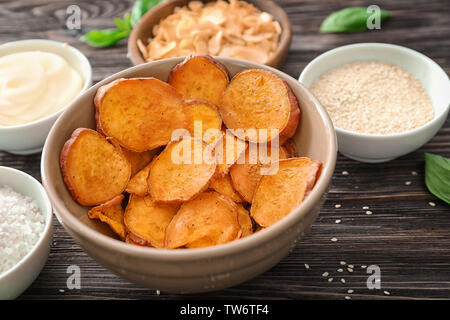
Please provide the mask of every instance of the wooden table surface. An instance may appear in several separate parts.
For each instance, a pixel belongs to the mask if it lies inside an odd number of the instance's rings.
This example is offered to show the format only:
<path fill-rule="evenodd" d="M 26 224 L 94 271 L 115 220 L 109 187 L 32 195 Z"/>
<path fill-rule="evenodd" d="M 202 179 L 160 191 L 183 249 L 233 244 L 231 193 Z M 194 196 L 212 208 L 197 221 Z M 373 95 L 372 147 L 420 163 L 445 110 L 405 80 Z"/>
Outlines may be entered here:
<path fill-rule="evenodd" d="M 349 294 L 354 299 L 389 299 L 450 298 L 450 207 L 428 192 L 424 183 L 424 169 L 423 152 L 431 152 L 450 157 L 450 120 L 431 141 L 415 152 L 385 164 L 364 164 L 339 156 L 328 198 L 310 232 L 285 259 L 269 271 L 241 285 L 217 292 L 191 295 L 176 295 L 143 288 L 120 278 L 105 269 L 84 253 L 54 218 L 54 241 L 48 261 L 39 277 L 21 297 L 27 299 L 102 299 L 106 298 L 121 299 L 215 298 L 318 299 L 342 299 Z M 347 6 L 368 6 L 375 1 L 284 0 L 278 1 L 292 20 L 293 40 L 287 60 L 281 69 L 296 78 L 308 62 L 325 51 L 346 44 L 361 42 L 387 42 L 406 46 L 419 51 L 433 59 L 450 73 L 450 4 L 449 0 L 395 1 L 376 1 L 380 8 L 392 11 L 393 17 L 382 25 L 382 30 L 350 34 L 319 34 L 318 29 L 322 20 L 331 12 Z M 0 43 L 22 39 L 43 38 L 68 42 L 86 54 L 92 64 L 94 83 L 132 65 L 127 57 L 126 40 L 109 49 L 93 49 L 78 40 L 80 35 L 93 28 L 112 27 L 112 17 L 121 16 L 130 9 L 133 1 L 107 0 L 65 1 L 36 0 L 0 1 Z M 19 157 L 0 151 L 0 165 L 21 169 L 40 180 L 40 154 Z M 66 7 L 76 3 L 82 10 L 82 30 L 69 31 L 66 27 Z M 361 265 L 379 265 L 381 272 L 381 290 L 369 290 L 366 285 L 368 275 Z M 81 269 L 81 289 L 69 290 L 66 286 L 69 265 L 78 265 Z M 341 260 L 354 265 L 354 272 L 338 272 Z M 327 271 L 334 280 L 330 282 L 321 275 Z M 366 215 L 362 206 L 369 206 L 373 214 Z M 354 293 L 348 294 L 348 289 L 353 289 Z M 330 241 L 335 236 L 338 242 Z M 429 206 L 431 200 L 436 206 Z"/>

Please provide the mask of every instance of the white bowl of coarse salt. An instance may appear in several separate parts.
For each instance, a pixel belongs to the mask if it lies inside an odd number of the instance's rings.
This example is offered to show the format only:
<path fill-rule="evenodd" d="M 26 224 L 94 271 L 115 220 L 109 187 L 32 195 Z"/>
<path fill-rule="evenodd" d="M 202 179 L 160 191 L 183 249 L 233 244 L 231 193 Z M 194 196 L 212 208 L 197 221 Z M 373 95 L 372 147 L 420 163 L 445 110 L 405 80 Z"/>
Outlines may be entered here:
<path fill-rule="evenodd" d="M 0 166 L 0 299 L 14 299 L 27 289 L 40 273 L 48 257 L 52 239 L 52 207 L 44 188 L 37 180 L 27 174 L 15 169 Z"/>
<path fill-rule="evenodd" d="M 442 126 L 447 118 L 450 104 L 450 81 L 445 71 L 436 63 L 425 55 L 411 49 L 396 45 L 381 43 L 360 43 L 340 47 L 323 53 L 308 64 L 300 75 L 299 81 L 309 88 L 322 105 L 326 108 L 334 124 L 338 142 L 339 152 L 348 157 L 363 162 L 376 163 L 389 161 L 418 149 L 432 138 Z"/>

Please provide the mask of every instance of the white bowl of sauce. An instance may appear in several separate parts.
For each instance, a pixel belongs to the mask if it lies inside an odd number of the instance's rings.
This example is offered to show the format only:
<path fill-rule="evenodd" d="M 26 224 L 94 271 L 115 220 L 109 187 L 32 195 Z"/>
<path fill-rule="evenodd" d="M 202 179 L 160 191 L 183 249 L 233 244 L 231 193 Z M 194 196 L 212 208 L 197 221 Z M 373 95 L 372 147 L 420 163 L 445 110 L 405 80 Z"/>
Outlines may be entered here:
<path fill-rule="evenodd" d="M 92 70 L 88 59 L 77 49 L 64 43 L 48 40 L 33 39 L 6 43 L 0 46 L 0 150 L 16 154 L 30 154 L 40 152 L 50 129 L 58 117 L 75 98 L 92 85 Z"/>

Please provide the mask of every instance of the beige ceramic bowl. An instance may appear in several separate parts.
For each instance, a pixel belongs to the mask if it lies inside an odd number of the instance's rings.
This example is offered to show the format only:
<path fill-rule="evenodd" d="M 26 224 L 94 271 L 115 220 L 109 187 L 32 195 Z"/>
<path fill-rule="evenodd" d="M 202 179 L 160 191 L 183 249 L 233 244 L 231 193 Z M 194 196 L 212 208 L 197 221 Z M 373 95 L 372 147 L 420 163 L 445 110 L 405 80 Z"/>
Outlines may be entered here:
<path fill-rule="evenodd" d="M 134 65 L 141 64 L 145 62 L 137 45 L 138 38 L 145 44 L 147 44 L 148 39 L 153 37 L 152 32 L 153 26 L 158 25 L 160 21 L 174 12 L 175 7 L 179 7 L 187 5 L 192 0 L 165 0 L 147 12 L 134 27 L 128 39 L 128 50 L 130 59 Z M 278 21 L 282 29 L 282 31 L 277 49 L 272 57 L 267 61 L 267 65 L 275 67 L 279 67 L 284 61 L 288 53 L 292 38 L 291 24 L 286 12 L 273 1 L 269 0 L 246 0 L 257 8 L 272 15 L 276 21 Z M 207 2 L 212 0 L 201 0 Z"/>
<path fill-rule="evenodd" d="M 173 292 L 197 292 L 217 290 L 238 284 L 256 276 L 277 264 L 307 231 L 315 219 L 326 196 L 335 166 L 336 156 L 336 138 L 332 123 L 326 112 L 310 92 L 295 79 L 275 69 L 247 61 L 227 58 L 216 58 L 227 67 L 231 75 L 248 68 L 260 68 L 269 70 L 278 75 L 288 83 L 299 100 L 302 111 L 301 120 L 295 138 L 300 155 L 323 161 L 323 171 L 314 188 L 302 205 L 272 227 L 242 239 L 222 245 L 204 248 L 171 250 L 142 247 L 131 245 L 115 239 L 108 227 L 96 221 L 91 221 L 87 215 L 88 208 L 78 205 L 72 198 L 64 185 L 59 166 L 59 155 L 64 143 L 70 136 L 73 130 L 79 127 L 95 128 L 93 99 L 98 87 L 119 78 L 142 77 L 152 76 L 166 81 L 172 67 L 184 58 L 173 58 L 135 66 L 111 76 L 92 87 L 69 106 L 53 127 L 47 139 L 42 155 L 41 172 L 43 182 L 53 206 L 57 217 L 64 227 L 75 240 L 92 257 L 101 264 L 115 273 L 133 282 L 150 288 Z"/>

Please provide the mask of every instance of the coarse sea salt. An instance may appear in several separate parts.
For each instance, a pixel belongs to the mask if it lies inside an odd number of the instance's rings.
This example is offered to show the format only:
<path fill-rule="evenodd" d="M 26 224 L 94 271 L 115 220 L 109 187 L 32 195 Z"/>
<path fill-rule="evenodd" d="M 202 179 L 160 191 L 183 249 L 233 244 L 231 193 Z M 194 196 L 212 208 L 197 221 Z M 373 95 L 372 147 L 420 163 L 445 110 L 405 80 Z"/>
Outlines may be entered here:
<path fill-rule="evenodd" d="M 35 245 L 44 229 L 45 223 L 45 218 L 43 214 L 40 210 L 36 201 L 29 197 L 16 192 L 11 188 L 7 186 L 0 186 L 0 274 L 4 273 L 18 263 Z"/>

